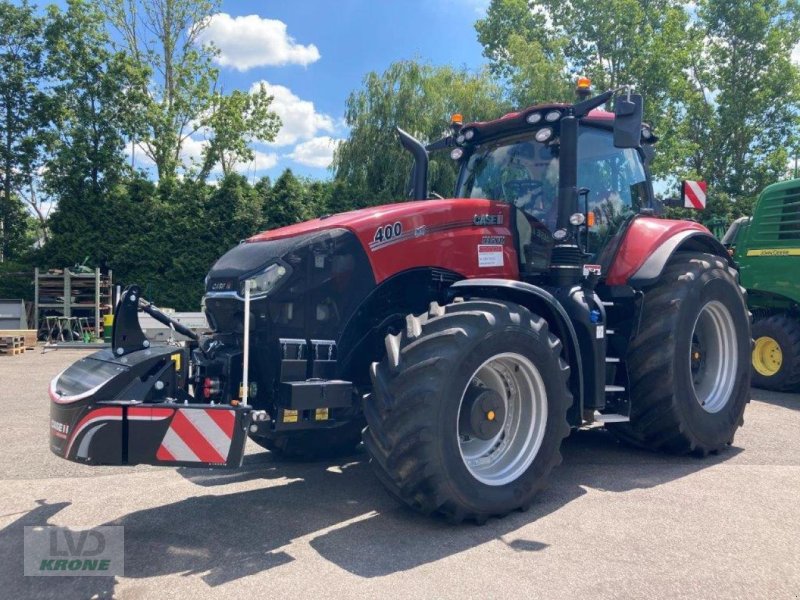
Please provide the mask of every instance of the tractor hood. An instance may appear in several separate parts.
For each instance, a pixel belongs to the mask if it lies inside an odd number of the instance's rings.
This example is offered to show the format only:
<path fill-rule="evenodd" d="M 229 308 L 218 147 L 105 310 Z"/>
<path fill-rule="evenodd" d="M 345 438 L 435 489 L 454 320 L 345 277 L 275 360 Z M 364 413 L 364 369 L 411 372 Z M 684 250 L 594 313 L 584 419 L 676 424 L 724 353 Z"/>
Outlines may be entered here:
<path fill-rule="evenodd" d="M 447 206 L 454 200 L 424 200 L 398 203 L 356 210 L 323 217 L 260 233 L 248 239 L 247 242 L 258 242 L 281 239 L 323 230 L 341 227 L 348 229 L 356 233 L 372 228 L 373 232 L 377 226 L 389 221 L 416 214 L 422 211 L 447 210 Z"/>

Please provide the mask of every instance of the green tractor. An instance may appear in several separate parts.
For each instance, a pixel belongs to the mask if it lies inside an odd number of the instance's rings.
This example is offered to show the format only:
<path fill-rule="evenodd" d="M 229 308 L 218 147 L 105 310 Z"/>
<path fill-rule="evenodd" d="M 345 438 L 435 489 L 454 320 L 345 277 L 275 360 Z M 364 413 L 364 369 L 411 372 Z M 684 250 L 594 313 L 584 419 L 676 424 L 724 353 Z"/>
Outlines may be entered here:
<path fill-rule="evenodd" d="M 743 217 L 735 220 L 722 239 L 722 243 L 727 247 L 740 267 L 740 282 L 747 289 L 749 306 L 754 318 L 752 333 L 754 341 L 752 356 L 754 386 L 770 390 L 785 391 L 800 388 L 800 178 L 769 185 L 760 195 L 751 217 Z"/>

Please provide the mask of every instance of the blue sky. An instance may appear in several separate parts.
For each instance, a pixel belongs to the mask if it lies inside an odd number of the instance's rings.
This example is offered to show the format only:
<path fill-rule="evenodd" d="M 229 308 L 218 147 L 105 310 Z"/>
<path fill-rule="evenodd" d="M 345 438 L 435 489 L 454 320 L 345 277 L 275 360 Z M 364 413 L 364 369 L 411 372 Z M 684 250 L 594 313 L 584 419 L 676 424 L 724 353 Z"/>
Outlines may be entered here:
<path fill-rule="evenodd" d="M 242 171 L 253 176 L 269 175 L 274 177 L 288 166 L 299 174 L 315 177 L 329 177 L 328 165 L 333 145 L 348 134 L 343 119 L 345 100 L 350 92 L 360 87 L 363 77 L 370 71 L 382 71 L 393 61 L 414 58 L 437 64 L 449 64 L 477 68 L 484 63 L 474 28 L 474 22 L 484 14 L 488 0 L 311 0 L 283 1 L 224 0 L 219 14 L 215 15 L 203 35 L 220 49 L 219 63 L 220 81 L 225 90 L 248 89 L 260 82 L 267 82 L 269 91 L 275 96 L 274 109 L 282 115 L 284 126 L 276 144 L 256 144 L 257 158 L 254 165 L 242 166 Z M 186 155 L 197 154 L 200 139 L 185 148 Z"/>

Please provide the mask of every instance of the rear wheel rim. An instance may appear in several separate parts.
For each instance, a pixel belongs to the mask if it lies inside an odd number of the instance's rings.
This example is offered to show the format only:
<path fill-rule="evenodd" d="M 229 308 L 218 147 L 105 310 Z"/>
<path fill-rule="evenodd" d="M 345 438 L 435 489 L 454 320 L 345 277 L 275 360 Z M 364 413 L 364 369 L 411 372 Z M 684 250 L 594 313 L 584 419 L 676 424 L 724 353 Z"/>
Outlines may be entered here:
<path fill-rule="evenodd" d="M 777 374 L 781 367 L 783 358 L 781 347 L 775 339 L 769 336 L 763 336 L 756 339 L 752 355 L 752 362 L 755 369 L 760 375 L 767 377 L 771 377 Z"/>
<path fill-rule="evenodd" d="M 547 422 L 547 397 L 545 385 L 537 367 L 525 356 L 514 353 L 502 353 L 489 358 L 475 370 L 462 393 L 456 425 L 461 458 L 469 473 L 480 482 L 492 486 L 501 486 L 515 481 L 531 466 L 542 444 Z M 459 425 L 462 409 L 467 410 L 465 398 L 471 384 L 491 389 L 502 397 L 505 408 L 504 420 L 499 432 L 488 440 L 482 440 L 461 429 Z"/>
<path fill-rule="evenodd" d="M 720 301 L 714 300 L 705 304 L 698 315 L 692 333 L 689 363 L 694 393 L 699 404 L 707 413 L 717 413 L 727 405 L 734 389 L 738 366 L 738 342 L 734 323 L 730 311 Z"/>

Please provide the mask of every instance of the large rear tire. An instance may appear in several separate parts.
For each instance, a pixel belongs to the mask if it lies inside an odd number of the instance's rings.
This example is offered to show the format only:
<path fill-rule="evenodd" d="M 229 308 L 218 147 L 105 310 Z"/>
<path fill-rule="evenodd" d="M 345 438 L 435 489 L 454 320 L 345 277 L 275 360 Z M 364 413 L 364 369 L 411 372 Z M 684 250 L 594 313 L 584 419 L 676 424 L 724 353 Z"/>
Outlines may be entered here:
<path fill-rule="evenodd" d="M 545 483 L 552 468 L 561 461 L 560 444 L 570 430 L 565 417 L 572 400 L 567 385 L 570 369 L 561 358 L 561 342 L 549 332 L 547 322 L 519 305 L 500 301 L 476 300 L 445 305 L 432 304 L 429 313 L 418 316 L 408 315 L 405 331 L 386 337 L 387 355 L 382 362 L 372 364 L 373 393 L 365 399 L 364 411 L 368 426 L 364 431 L 364 441 L 374 470 L 391 495 L 423 514 L 441 513 L 453 523 L 468 519 L 480 523 L 492 516 L 502 516 L 515 509 L 525 509 Z"/>
<path fill-rule="evenodd" d="M 657 283 L 645 292 L 639 329 L 629 348 L 627 360 L 631 385 L 632 406 L 630 423 L 609 425 L 610 429 L 623 439 L 636 445 L 674 453 L 694 453 L 702 455 L 718 451 L 733 442 L 735 431 L 743 422 L 743 411 L 749 399 L 750 377 L 750 319 L 736 273 L 722 258 L 709 254 L 680 252 L 671 259 Z"/>
<path fill-rule="evenodd" d="M 754 345 L 752 356 L 753 372 L 753 386 L 776 391 L 786 391 L 795 389 L 800 386 L 800 322 L 785 315 L 774 315 L 754 322 L 752 330 Z"/>

